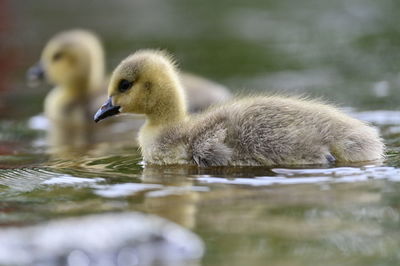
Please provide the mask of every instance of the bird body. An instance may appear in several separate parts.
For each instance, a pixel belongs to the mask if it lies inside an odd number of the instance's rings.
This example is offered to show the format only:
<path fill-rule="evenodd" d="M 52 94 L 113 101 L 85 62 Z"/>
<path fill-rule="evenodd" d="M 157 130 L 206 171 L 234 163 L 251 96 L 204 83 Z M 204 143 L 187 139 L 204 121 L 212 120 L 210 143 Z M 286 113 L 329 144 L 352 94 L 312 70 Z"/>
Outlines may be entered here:
<path fill-rule="evenodd" d="M 363 123 L 344 114 L 335 108 L 315 101 L 275 96 L 266 96 L 262 97 L 252 97 L 234 100 L 221 106 L 213 108 L 201 114 L 188 117 L 184 120 L 174 125 L 156 127 L 144 126 L 139 134 L 139 140 L 145 161 L 152 164 L 193 164 L 201 166 L 219 166 L 223 165 L 244 166 L 300 165 L 311 164 L 329 164 L 335 161 L 342 162 L 353 162 L 377 160 L 382 158 L 383 145 L 379 137 L 377 130 Z"/>
<path fill-rule="evenodd" d="M 170 57 L 159 51 L 143 50 L 135 53 L 126 59 L 114 70 L 108 90 L 109 100 L 96 114 L 95 121 L 120 113 L 138 113 L 146 115 L 147 120 L 139 133 L 139 141 L 144 161 L 150 164 L 164 165 L 177 164 L 189 164 L 201 166 L 262 166 L 326 164 L 336 162 L 357 162 L 378 160 L 382 159 L 384 146 L 376 129 L 360 121 L 350 117 L 334 107 L 317 101 L 291 97 L 275 96 L 263 96 L 234 99 L 222 105 L 215 106 L 200 114 L 187 115 L 185 101 L 185 93 L 179 81 L 174 63 Z"/>

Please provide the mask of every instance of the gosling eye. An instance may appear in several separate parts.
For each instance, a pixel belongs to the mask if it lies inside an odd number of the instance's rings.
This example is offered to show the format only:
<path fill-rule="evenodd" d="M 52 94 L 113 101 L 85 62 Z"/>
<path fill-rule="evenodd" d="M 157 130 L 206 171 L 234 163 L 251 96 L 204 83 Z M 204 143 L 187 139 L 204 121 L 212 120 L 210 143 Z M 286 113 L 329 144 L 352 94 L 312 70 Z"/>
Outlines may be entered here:
<path fill-rule="evenodd" d="M 62 52 L 58 52 L 54 54 L 52 58 L 52 59 L 54 62 L 59 60 L 59 59 L 63 57 L 63 53 Z"/>
<path fill-rule="evenodd" d="M 118 91 L 122 93 L 126 91 L 131 88 L 131 87 L 133 83 L 134 82 L 127 81 L 129 80 L 122 79 L 119 83 L 118 87 Z"/>

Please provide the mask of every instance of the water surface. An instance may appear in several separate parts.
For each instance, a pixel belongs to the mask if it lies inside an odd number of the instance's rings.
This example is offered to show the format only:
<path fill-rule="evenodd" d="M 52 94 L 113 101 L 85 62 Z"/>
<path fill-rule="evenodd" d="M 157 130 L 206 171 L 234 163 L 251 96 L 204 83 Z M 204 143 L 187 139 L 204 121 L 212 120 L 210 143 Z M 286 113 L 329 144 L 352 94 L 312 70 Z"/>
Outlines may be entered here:
<path fill-rule="evenodd" d="M 4 47 L 0 51 L 3 73 L 1 77 L 0 121 L 0 224 L 2 228 L 38 224 L 57 219 L 112 212 L 140 212 L 158 215 L 194 231 L 204 242 L 207 249 L 201 265 L 279 265 L 283 266 L 330 265 L 400 265 L 400 225 L 400 113 L 398 107 L 400 102 L 399 55 L 400 36 L 398 31 L 400 6 L 397 2 L 388 0 L 376 1 L 343 0 L 331 1 L 304 0 L 264 1 L 186 1 L 180 0 L 112 1 L 67 1 L 59 4 L 48 0 L 28 1 L 4 1 L 9 16 L 3 16 L 6 22 L 0 32 Z M 107 65 L 110 70 L 125 56 L 138 48 L 151 47 L 165 48 L 175 54 L 182 68 L 211 78 L 228 86 L 235 92 L 260 92 L 283 91 L 288 94 L 302 93 L 323 98 L 345 108 L 351 115 L 378 126 L 388 147 L 386 161 L 380 165 L 338 165 L 331 168 L 256 168 L 242 167 L 236 168 L 156 167 L 144 166 L 134 140 L 134 133 L 112 142 L 106 139 L 90 145 L 49 151 L 44 140 L 45 132 L 29 127 L 29 119 L 41 112 L 43 98 L 49 88 L 30 89 L 25 86 L 24 71 L 38 59 L 44 41 L 59 30 L 85 26 L 101 34 L 107 53 Z"/>

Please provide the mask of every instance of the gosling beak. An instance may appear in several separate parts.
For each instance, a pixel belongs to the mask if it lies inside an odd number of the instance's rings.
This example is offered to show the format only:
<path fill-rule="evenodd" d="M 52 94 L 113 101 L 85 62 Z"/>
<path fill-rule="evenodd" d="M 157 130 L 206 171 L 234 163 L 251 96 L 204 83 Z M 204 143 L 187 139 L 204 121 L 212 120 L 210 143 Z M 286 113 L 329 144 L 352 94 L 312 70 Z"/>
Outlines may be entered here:
<path fill-rule="evenodd" d="M 110 116 L 112 116 L 120 113 L 120 106 L 114 106 L 112 103 L 112 99 L 110 96 L 108 99 L 100 108 L 96 113 L 94 117 L 94 120 L 96 123 Z"/>
<path fill-rule="evenodd" d="M 39 62 L 33 66 L 29 68 L 26 74 L 26 78 L 29 86 L 31 87 L 35 87 L 36 86 L 45 79 L 45 72 L 41 62 Z"/>

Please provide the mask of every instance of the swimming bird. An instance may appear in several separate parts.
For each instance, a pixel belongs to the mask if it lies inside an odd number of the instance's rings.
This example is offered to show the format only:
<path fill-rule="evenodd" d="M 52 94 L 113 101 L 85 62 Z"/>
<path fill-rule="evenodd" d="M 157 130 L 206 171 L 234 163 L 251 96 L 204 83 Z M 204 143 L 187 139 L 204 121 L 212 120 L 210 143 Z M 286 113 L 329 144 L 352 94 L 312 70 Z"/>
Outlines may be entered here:
<path fill-rule="evenodd" d="M 147 123 L 140 130 L 138 138 L 144 161 L 149 164 L 163 165 L 178 164 L 188 164 L 202 166 L 262 166 L 328 164 L 336 162 L 346 163 L 379 160 L 383 157 L 384 145 L 376 129 L 343 113 L 334 107 L 317 101 L 291 97 L 271 96 L 246 97 L 213 107 L 198 115 L 188 115 L 185 102 L 185 94 L 178 76 L 174 60 L 164 52 L 155 50 L 139 50 L 122 61 L 113 72 L 108 88 L 108 99 L 95 115 L 94 120 L 97 122 L 107 117 L 123 113 L 145 114 Z"/>
<path fill-rule="evenodd" d="M 64 109 L 69 109 L 73 106 L 86 101 L 88 96 L 93 101 L 92 91 L 102 91 L 105 82 L 104 69 L 104 53 L 103 48 L 99 39 L 94 33 L 86 30 L 69 30 L 58 34 L 51 38 L 43 50 L 40 62 L 28 71 L 28 78 L 32 82 L 46 78 L 48 81 L 56 86 L 49 94 L 46 98 L 45 105 L 45 112 L 48 117 L 57 120 L 65 118 Z M 228 89 L 219 84 L 199 76 L 189 73 L 181 73 L 179 77 L 188 96 L 188 104 L 190 111 L 197 111 L 202 110 L 213 104 L 229 99 L 232 96 Z"/>
<path fill-rule="evenodd" d="M 48 93 L 45 99 L 44 106 L 44 113 L 51 121 L 79 125 L 86 122 L 91 109 L 90 102 L 92 102 L 94 97 L 101 94 L 104 81 L 104 55 L 102 46 L 97 36 L 88 31 L 80 30 L 72 30 L 70 31 L 62 32 L 51 38 L 42 51 L 40 62 L 28 71 L 28 79 L 35 81 L 39 79 L 45 79 L 56 86 Z"/>
<path fill-rule="evenodd" d="M 28 78 L 31 82 L 45 79 L 55 86 L 46 96 L 44 102 L 44 115 L 49 121 L 47 140 L 50 147 L 77 146 L 88 143 L 91 139 L 92 135 L 92 126 L 87 122 L 97 104 L 104 98 L 102 90 L 104 82 L 104 58 L 103 49 L 97 36 L 90 32 L 83 30 L 71 30 L 57 34 L 49 40 L 42 52 L 40 62 L 28 71 Z"/>
<path fill-rule="evenodd" d="M 42 52 L 40 62 L 28 71 L 28 79 L 33 82 L 44 78 L 56 86 L 47 95 L 44 102 L 44 114 L 51 121 L 52 133 L 50 137 L 54 139 L 51 143 L 58 144 L 62 143 L 69 144 L 71 140 L 78 139 L 77 143 L 85 143 L 90 135 L 92 125 L 88 123 L 100 104 L 107 98 L 105 94 L 106 80 L 104 72 L 104 50 L 98 37 L 90 31 L 77 29 L 62 32 L 57 34 L 49 40 Z M 189 111 L 198 111 L 218 102 L 226 100 L 232 96 L 225 87 L 201 77 L 191 74 L 181 74 L 180 78 L 188 96 Z M 143 123 L 139 122 L 137 128 Z"/>

